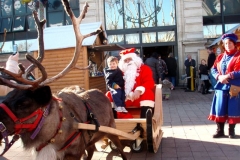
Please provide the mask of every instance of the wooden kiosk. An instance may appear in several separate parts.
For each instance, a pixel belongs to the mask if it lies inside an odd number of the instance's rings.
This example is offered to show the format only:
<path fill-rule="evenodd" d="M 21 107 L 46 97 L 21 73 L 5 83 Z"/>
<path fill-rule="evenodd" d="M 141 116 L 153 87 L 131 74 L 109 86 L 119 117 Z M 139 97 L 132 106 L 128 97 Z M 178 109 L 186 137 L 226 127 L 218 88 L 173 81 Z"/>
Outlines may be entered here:
<path fill-rule="evenodd" d="M 103 34 L 106 32 L 102 32 L 98 35 L 94 35 L 85 39 L 82 44 L 82 48 L 79 59 L 76 65 L 80 67 L 85 67 L 89 65 L 89 61 L 92 61 L 92 68 L 89 70 L 82 70 L 76 69 L 67 74 L 66 76 L 50 84 L 53 93 L 59 91 L 65 87 L 73 85 L 78 85 L 87 90 L 93 88 L 97 88 L 105 93 L 106 89 L 105 80 L 102 72 L 105 65 L 105 61 L 106 55 L 104 51 L 110 49 L 119 50 L 123 49 L 117 45 L 106 45 L 102 43 L 106 40 L 106 35 Z M 44 59 L 42 63 L 46 70 L 48 77 L 52 77 L 64 69 L 71 60 L 75 49 L 76 42 L 72 24 L 67 26 L 53 27 L 44 29 L 44 37 L 45 55 Z M 94 23 L 80 24 L 81 32 L 82 34 L 86 34 L 95 31 L 99 28 L 103 29 L 102 28 L 101 22 L 96 22 Z M 32 51 L 35 58 L 37 57 L 38 53 L 38 40 L 31 46 L 30 51 Z M 34 74 L 36 78 L 40 77 L 41 75 L 39 71 L 35 71 Z"/>

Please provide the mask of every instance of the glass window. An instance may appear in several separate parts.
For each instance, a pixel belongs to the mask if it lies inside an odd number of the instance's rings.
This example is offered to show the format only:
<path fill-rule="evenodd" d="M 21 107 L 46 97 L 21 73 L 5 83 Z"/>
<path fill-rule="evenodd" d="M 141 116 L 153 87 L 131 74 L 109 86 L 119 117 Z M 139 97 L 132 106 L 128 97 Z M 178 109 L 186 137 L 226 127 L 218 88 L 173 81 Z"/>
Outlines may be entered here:
<path fill-rule="evenodd" d="M 166 42 L 175 41 L 175 35 L 174 31 L 166 31 L 164 32 L 158 32 L 158 42 Z"/>
<path fill-rule="evenodd" d="M 240 1 L 238 0 L 223 0 L 223 11 L 225 15 L 234 14 L 240 14 Z"/>
<path fill-rule="evenodd" d="M 38 0 L 33 0 L 27 4 L 27 12 L 29 13 L 33 13 L 31 12 L 35 9 L 35 5 L 37 5 L 36 1 Z"/>
<path fill-rule="evenodd" d="M 140 19 L 141 23 L 141 27 L 143 28 L 150 27 L 155 27 L 155 11 L 158 10 L 158 7 L 155 7 L 154 2 L 154 0 L 142 0 L 141 2 L 140 0 L 138 4 L 140 9 L 140 14 L 141 18 Z"/>
<path fill-rule="evenodd" d="M 124 35 L 110 35 L 107 37 L 108 39 L 109 44 L 116 44 L 114 43 L 120 44 L 124 44 Z"/>
<path fill-rule="evenodd" d="M 106 29 L 109 30 L 123 29 L 123 13 L 122 0 L 110 1 L 105 0 L 105 15 Z"/>
<path fill-rule="evenodd" d="M 12 0 L 5 0 L 0 4 L 2 4 L 1 8 L 2 6 L 2 16 L 11 16 L 12 14 L 12 8 L 13 10 L 12 4 Z"/>
<path fill-rule="evenodd" d="M 48 0 L 47 7 L 48 11 L 53 10 L 63 10 L 63 6 L 61 0 Z"/>
<path fill-rule="evenodd" d="M 25 7 L 25 6 L 22 2 L 21 4 L 21 0 L 14 0 L 14 5 L 13 3 L 14 9 L 14 11 L 15 15 L 24 14 L 26 10 Z"/>
<path fill-rule="evenodd" d="M 216 38 L 222 35 L 223 34 L 222 29 L 222 25 L 205 25 L 207 26 L 203 26 L 204 39 L 205 38 Z"/>
<path fill-rule="evenodd" d="M 1 26 L 0 33 L 3 33 L 4 32 L 4 28 L 7 29 L 8 33 L 9 32 L 11 31 L 12 23 L 12 18 L 3 18 L 1 21 Z"/>
<path fill-rule="evenodd" d="M 63 12 L 50 12 L 49 14 L 48 12 L 48 17 L 49 27 L 58 26 L 62 26 L 63 24 Z"/>
<path fill-rule="evenodd" d="M 139 34 L 126 34 L 126 44 L 139 44 L 140 43 Z"/>
<path fill-rule="evenodd" d="M 27 18 L 27 30 L 30 31 L 35 31 L 36 29 L 35 21 L 32 15 L 28 15 Z"/>
<path fill-rule="evenodd" d="M 158 20 L 157 23 L 158 26 L 164 26 L 175 25 L 175 3 L 174 5 L 175 1 L 173 0 L 165 0 L 163 1 L 156 1 L 157 20 Z"/>
<path fill-rule="evenodd" d="M 25 27 L 25 16 L 16 16 L 14 19 L 13 29 L 11 30 L 16 31 L 23 31 Z"/>
<path fill-rule="evenodd" d="M 68 0 L 71 8 L 79 8 L 79 0 Z"/>
<path fill-rule="evenodd" d="M 29 53 L 29 49 L 36 40 L 37 39 L 28 39 L 27 42 L 27 50 Z"/>
<path fill-rule="evenodd" d="M 155 32 L 151 32 L 149 33 L 143 33 L 142 36 L 142 43 L 156 43 L 156 33 Z"/>
<path fill-rule="evenodd" d="M 27 41 L 25 40 L 18 40 L 20 41 L 15 41 L 15 44 L 19 45 L 18 46 L 18 50 L 19 52 L 26 51 L 27 45 Z"/>
<path fill-rule="evenodd" d="M 64 13 L 66 16 L 66 20 L 65 24 L 68 25 L 72 25 L 72 22 L 69 16 L 65 13 Z M 79 11 L 80 10 L 76 9 L 74 10 L 73 11 L 74 14 L 77 18 L 80 14 Z"/>
<path fill-rule="evenodd" d="M 225 24 L 225 32 L 227 32 L 231 29 L 235 27 L 240 24 L 240 23 L 235 23 L 237 24 Z"/>
<path fill-rule="evenodd" d="M 125 28 L 139 28 L 139 11 L 138 4 L 140 4 L 136 1 L 134 1 L 124 0 L 124 16 L 125 14 L 124 20 L 125 24 Z"/>
<path fill-rule="evenodd" d="M 4 45 L 2 49 L 2 53 L 8 53 L 13 51 L 12 47 L 13 45 L 12 46 L 12 41 L 6 41 L 4 44 Z M 1 43 L 1 45 L 2 45 L 2 44 Z"/>

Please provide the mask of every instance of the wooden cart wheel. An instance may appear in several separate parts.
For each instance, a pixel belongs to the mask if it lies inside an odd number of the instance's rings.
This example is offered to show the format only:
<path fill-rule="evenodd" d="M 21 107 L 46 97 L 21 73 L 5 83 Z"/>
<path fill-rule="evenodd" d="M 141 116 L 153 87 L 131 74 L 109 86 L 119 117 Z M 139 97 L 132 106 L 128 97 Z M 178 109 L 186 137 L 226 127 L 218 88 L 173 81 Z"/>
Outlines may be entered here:
<path fill-rule="evenodd" d="M 131 150 L 135 153 L 139 153 L 142 152 L 143 148 L 143 143 L 142 143 L 137 147 L 136 148 L 136 143 L 134 140 L 130 145 Z"/>
<path fill-rule="evenodd" d="M 147 122 L 146 126 L 147 125 L 146 129 L 147 133 L 147 150 L 150 152 L 154 152 L 153 143 L 153 138 L 152 123 L 152 113 L 151 109 L 148 109 L 146 113 L 146 124 Z"/>
<path fill-rule="evenodd" d="M 116 145 L 111 141 L 110 140 L 110 144 L 109 144 L 111 149 L 114 151 L 117 151 L 118 150 Z"/>

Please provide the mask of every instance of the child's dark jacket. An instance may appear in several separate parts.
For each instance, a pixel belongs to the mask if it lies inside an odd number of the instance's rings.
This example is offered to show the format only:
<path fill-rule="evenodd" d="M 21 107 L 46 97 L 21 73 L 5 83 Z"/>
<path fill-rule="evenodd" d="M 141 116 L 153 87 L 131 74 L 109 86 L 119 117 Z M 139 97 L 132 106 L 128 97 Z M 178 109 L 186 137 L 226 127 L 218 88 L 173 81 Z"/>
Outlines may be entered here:
<path fill-rule="evenodd" d="M 124 87 L 124 82 L 123 75 L 122 71 L 118 68 L 113 70 L 108 68 L 105 68 L 104 71 L 105 79 L 106 83 L 109 88 L 113 88 L 115 84 L 119 85 L 123 90 Z"/>

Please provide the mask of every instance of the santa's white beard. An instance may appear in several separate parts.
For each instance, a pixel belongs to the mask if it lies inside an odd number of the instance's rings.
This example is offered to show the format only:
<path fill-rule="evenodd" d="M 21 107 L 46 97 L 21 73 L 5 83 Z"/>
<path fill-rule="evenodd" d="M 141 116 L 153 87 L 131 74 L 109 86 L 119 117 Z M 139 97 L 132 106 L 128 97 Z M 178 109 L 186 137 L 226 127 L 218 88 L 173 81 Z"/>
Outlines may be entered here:
<path fill-rule="evenodd" d="M 124 63 L 123 65 L 123 69 L 124 75 L 123 77 L 125 81 L 125 92 L 126 96 L 129 96 L 129 94 L 132 90 L 134 86 L 135 82 L 136 83 L 135 81 L 136 77 L 140 74 L 137 71 L 138 67 L 136 65 L 133 61 L 128 62 L 130 63 Z"/>

